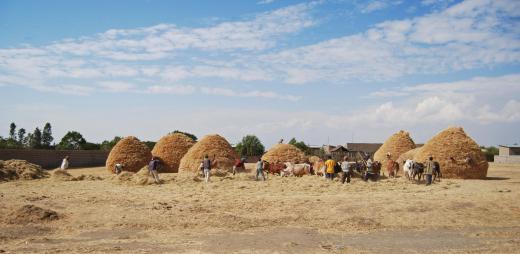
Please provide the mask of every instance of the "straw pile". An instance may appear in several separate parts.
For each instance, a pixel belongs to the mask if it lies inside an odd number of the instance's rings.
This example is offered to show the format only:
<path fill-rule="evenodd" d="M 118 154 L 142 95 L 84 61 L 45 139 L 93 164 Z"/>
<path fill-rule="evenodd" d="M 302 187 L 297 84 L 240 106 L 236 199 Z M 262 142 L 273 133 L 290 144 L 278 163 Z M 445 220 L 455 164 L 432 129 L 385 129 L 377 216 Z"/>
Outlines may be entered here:
<path fill-rule="evenodd" d="M 409 133 L 401 130 L 388 138 L 384 143 L 376 152 L 374 155 L 374 160 L 382 163 L 382 165 L 386 165 L 387 157 L 386 158 L 387 153 L 391 153 L 391 159 L 396 160 L 402 154 L 412 149 L 416 148 L 414 141 L 410 137 Z"/>
<path fill-rule="evenodd" d="M 28 162 L 24 160 L 20 160 L 12 159 L 14 160 L 0 161 L 0 181 L 5 181 L 16 180 L 20 179 L 25 180 L 37 179 L 44 178 L 49 176 L 49 174 L 41 168 L 41 166 Z"/>
<path fill-rule="evenodd" d="M 192 146 L 180 161 L 179 172 L 200 172 L 199 167 L 205 155 L 208 155 L 210 159 L 216 163 L 212 169 L 212 173 L 220 170 L 224 170 L 231 173 L 234 162 L 239 157 L 236 152 L 226 140 L 226 139 L 216 134 L 214 135 L 208 135 L 199 140 L 196 144 Z"/>
<path fill-rule="evenodd" d="M 409 159 L 413 159 L 415 155 L 421 148 L 420 146 L 419 148 L 415 148 L 404 153 L 400 155 L 397 161 L 399 164 L 401 168 L 402 168 L 404 164 L 403 161 L 405 161 Z"/>
<path fill-rule="evenodd" d="M 9 215 L 10 219 L 6 221 L 11 224 L 19 224 L 38 223 L 50 221 L 59 219 L 60 217 L 55 211 L 38 207 L 33 205 L 25 205 L 17 210 L 13 212 Z"/>
<path fill-rule="evenodd" d="M 262 156 L 262 160 L 269 162 L 270 164 L 279 163 L 291 162 L 292 163 L 303 163 L 305 160 L 305 156 L 303 152 L 297 147 L 290 144 L 277 144 L 269 149 L 267 153 Z"/>
<path fill-rule="evenodd" d="M 177 173 L 179 167 L 180 161 L 186 153 L 195 143 L 192 139 L 185 135 L 180 133 L 176 133 L 172 134 L 169 134 L 163 137 L 157 142 L 152 151 L 152 155 L 158 157 L 162 163 L 160 171 L 170 173 Z"/>
<path fill-rule="evenodd" d="M 114 173 L 114 167 L 116 163 L 120 163 L 124 164 L 123 171 L 137 172 L 150 161 L 152 156 L 150 151 L 148 147 L 135 137 L 130 136 L 120 140 L 112 149 L 107 159 L 106 164 L 106 169 Z"/>
<path fill-rule="evenodd" d="M 78 181 L 89 180 L 93 181 L 98 180 L 103 180 L 103 178 L 98 176 L 90 175 L 82 175 L 75 177 L 70 174 L 67 170 L 59 169 L 57 169 L 51 172 L 51 179 L 55 181 Z"/>
<path fill-rule="evenodd" d="M 482 179 L 486 178 L 488 168 L 488 164 L 485 157 L 478 144 L 465 133 L 462 127 L 451 127 L 442 131 L 428 141 L 417 153 L 413 159 L 420 162 L 426 161 L 429 155 L 432 155 L 435 161 L 439 162 L 442 174 L 444 178 L 477 179 Z M 470 158 L 469 162 L 466 158 Z"/>
<path fill-rule="evenodd" d="M 313 165 L 317 162 L 319 162 L 320 158 L 321 157 L 315 156 L 311 156 L 308 158 L 308 162 L 312 165 Z"/>

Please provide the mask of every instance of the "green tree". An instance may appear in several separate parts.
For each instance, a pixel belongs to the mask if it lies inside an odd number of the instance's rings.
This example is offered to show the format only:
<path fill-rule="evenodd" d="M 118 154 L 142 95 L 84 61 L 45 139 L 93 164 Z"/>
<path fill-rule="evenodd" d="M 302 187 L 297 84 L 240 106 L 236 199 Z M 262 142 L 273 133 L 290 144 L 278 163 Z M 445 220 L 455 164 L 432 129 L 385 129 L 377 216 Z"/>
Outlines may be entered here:
<path fill-rule="evenodd" d="M 42 147 L 42 133 L 38 127 L 37 127 L 32 134 L 31 137 L 29 145 L 30 149 L 31 148 L 37 149 Z"/>
<path fill-rule="evenodd" d="M 81 149 L 86 150 L 99 150 L 101 149 L 101 145 L 97 143 L 86 142 L 85 144 L 81 145 Z"/>
<path fill-rule="evenodd" d="M 106 151 L 110 151 L 122 138 L 118 136 L 115 136 L 111 141 L 105 140 L 101 143 L 100 148 L 102 150 Z"/>
<path fill-rule="evenodd" d="M 5 139 L 1 136 L 0 137 L 0 148 L 7 148 L 7 140 Z"/>
<path fill-rule="evenodd" d="M 481 146 L 481 149 L 484 150 L 484 153 L 487 161 L 491 162 L 494 161 L 494 156 L 499 154 L 499 150 L 498 148 L 493 146 L 487 147 Z"/>
<path fill-rule="evenodd" d="M 16 140 L 16 125 L 13 121 L 10 125 L 9 138 L 9 139 L 14 140 Z"/>
<path fill-rule="evenodd" d="M 17 141 L 19 142 L 20 146 L 22 146 L 22 148 L 25 144 L 26 138 L 25 134 L 26 136 L 26 130 L 24 128 L 20 128 L 18 131 L 17 135 L 18 137 Z"/>
<path fill-rule="evenodd" d="M 51 124 L 47 122 L 44 127 L 43 129 L 42 138 L 42 146 L 47 149 L 51 147 L 51 144 L 54 139 L 52 135 L 52 129 Z"/>
<path fill-rule="evenodd" d="M 295 146 L 305 153 L 306 155 L 310 155 L 311 151 L 311 150 L 307 144 L 306 144 L 302 141 L 298 141 L 293 137 L 288 143 Z"/>
<path fill-rule="evenodd" d="M 78 150 L 82 149 L 85 144 L 87 143 L 86 141 L 80 133 L 75 131 L 68 131 L 57 146 L 57 149 L 64 150 Z"/>
<path fill-rule="evenodd" d="M 190 133 L 177 130 L 173 131 L 173 133 L 180 133 L 185 135 L 189 137 L 194 141 L 197 141 L 197 137 L 194 135 Z"/>
<path fill-rule="evenodd" d="M 156 143 L 157 142 L 149 141 L 144 141 L 141 143 L 143 143 L 151 150 L 152 150 Z"/>
<path fill-rule="evenodd" d="M 241 142 L 239 142 L 235 148 L 238 154 L 242 156 L 258 156 L 263 154 L 265 150 L 264 146 L 263 145 L 259 139 L 254 135 L 246 135 L 246 136 L 242 138 Z"/>

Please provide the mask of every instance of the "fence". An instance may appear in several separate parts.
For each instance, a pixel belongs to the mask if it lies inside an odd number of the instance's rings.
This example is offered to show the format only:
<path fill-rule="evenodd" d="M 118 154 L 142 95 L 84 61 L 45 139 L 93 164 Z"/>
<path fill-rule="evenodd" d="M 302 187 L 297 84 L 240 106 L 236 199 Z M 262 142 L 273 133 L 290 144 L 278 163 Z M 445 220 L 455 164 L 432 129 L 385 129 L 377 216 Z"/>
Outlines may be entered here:
<path fill-rule="evenodd" d="M 36 164 L 48 169 L 59 167 L 63 158 L 68 155 L 69 157 L 70 167 L 88 167 L 101 166 L 105 165 L 106 160 L 108 156 L 109 151 L 93 150 L 42 150 L 20 149 L 0 149 L 0 160 L 18 159 L 25 160 Z"/>

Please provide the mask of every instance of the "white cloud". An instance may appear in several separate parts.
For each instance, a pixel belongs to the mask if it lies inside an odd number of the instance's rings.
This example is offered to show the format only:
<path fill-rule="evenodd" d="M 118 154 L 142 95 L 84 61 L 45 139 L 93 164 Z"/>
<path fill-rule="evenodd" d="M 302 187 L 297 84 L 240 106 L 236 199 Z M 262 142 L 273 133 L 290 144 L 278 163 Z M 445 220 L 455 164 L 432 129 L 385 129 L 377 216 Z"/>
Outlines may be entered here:
<path fill-rule="evenodd" d="M 377 24 L 365 32 L 329 40 L 310 45 L 278 52 L 264 56 L 260 59 L 273 68 L 278 75 L 288 83 L 304 83 L 322 81 L 368 80 L 377 81 L 393 79 L 411 74 L 440 73 L 495 66 L 501 64 L 518 63 L 520 59 L 520 38 L 516 36 L 520 22 L 515 18 L 520 16 L 520 1 L 466 1 L 453 6 L 443 11 L 411 19 L 388 21 Z"/>
<path fill-rule="evenodd" d="M 287 100 L 292 101 L 297 101 L 301 98 L 299 96 L 278 94 L 278 93 L 270 91 L 260 91 L 256 90 L 244 92 L 239 92 L 231 89 L 214 87 L 202 87 L 201 92 L 205 94 L 216 95 L 226 96 L 233 97 L 247 97 L 245 98 L 251 97 L 275 99 Z"/>
<path fill-rule="evenodd" d="M 274 2 L 276 0 L 260 0 L 262 1 L 258 1 L 257 4 L 269 4 Z"/>
<path fill-rule="evenodd" d="M 380 0 L 376 0 L 370 2 L 360 10 L 363 13 L 370 13 L 376 11 L 382 10 L 387 8 L 393 5 L 400 5 L 403 1 L 397 0 L 399 1 Z"/>
<path fill-rule="evenodd" d="M 188 95 L 192 94 L 196 91 L 196 87 L 188 85 L 181 85 L 163 86 L 155 85 L 148 87 L 145 91 L 145 93 L 158 94 L 167 94 L 184 95 Z"/>

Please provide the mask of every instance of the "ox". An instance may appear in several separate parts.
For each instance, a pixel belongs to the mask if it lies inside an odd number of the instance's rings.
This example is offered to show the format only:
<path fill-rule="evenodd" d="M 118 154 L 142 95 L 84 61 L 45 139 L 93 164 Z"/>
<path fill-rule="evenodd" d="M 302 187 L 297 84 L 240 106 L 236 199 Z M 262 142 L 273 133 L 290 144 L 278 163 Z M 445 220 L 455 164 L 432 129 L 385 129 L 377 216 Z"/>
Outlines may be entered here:
<path fill-rule="evenodd" d="M 296 176 L 300 177 L 304 175 L 305 174 L 310 175 L 311 173 L 311 168 L 310 164 L 305 163 L 301 164 L 294 164 L 289 162 L 285 162 L 285 167 L 280 173 L 281 176 Z"/>

